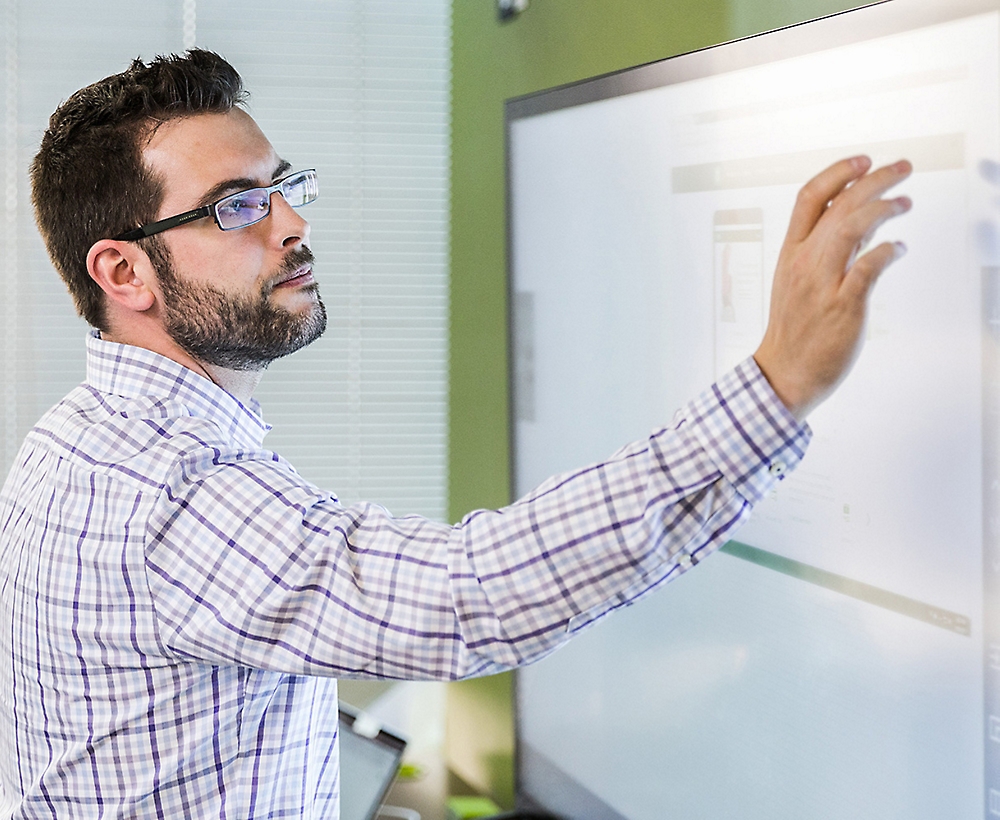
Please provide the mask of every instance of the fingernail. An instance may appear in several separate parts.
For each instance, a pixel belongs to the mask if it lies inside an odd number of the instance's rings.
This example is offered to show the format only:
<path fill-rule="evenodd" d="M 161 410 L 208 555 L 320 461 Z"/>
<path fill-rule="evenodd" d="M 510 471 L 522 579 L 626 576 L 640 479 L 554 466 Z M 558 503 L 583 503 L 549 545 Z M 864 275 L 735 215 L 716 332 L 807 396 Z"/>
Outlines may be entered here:
<path fill-rule="evenodd" d="M 912 200 L 906 196 L 902 196 L 894 199 L 895 212 L 898 214 L 904 213 L 911 209 L 912 205 Z"/>
<path fill-rule="evenodd" d="M 854 157 L 851 161 L 855 168 L 860 171 L 866 170 L 871 164 L 870 158 L 865 155 L 861 155 Z"/>
<path fill-rule="evenodd" d="M 907 246 L 902 242 L 898 241 L 894 243 L 894 259 L 899 259 L 907 253 Z"/>
<path fill-rule="evenodd" d="M 909 173 L 912 169 L 912 164 L 906 160 L 902 160 L 894 164 L 893 169 L 900 173 Z"/>

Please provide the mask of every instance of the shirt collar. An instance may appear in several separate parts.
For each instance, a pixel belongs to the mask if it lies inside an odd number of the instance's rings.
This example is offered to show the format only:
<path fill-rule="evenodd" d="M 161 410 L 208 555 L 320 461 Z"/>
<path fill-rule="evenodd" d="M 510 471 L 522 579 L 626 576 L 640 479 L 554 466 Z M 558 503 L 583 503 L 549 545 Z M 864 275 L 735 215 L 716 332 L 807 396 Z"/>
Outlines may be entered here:
<path fill-rule="evenodd" d="M 97 330 L 92 330 L 87 336 L 87 383 L 102 392 L 130 399 L 150 396 L 180 402 L 192 416 L 209 420 L 241 447 L 258 448 L 262 446 L 264 436 L 271 428 L 262 418 L 259 402 L 252 398 L 247 406 L 216 384 L 175 361 L 144 348 L 103 340 Z"/>

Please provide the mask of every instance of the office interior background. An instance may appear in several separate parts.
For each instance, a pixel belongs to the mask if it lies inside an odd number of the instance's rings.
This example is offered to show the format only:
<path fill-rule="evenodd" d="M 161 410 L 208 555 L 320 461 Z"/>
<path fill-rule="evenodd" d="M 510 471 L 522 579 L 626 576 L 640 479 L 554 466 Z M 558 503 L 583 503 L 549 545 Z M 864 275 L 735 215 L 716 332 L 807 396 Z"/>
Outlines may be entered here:
<path fill-rule="evenodd" d="M 24 435 L 37 418 L 84 377 L 84 326 L 46 256 L 31 217 L 27 169 L 50 113 L 71 91 L 125 67 L 131 59 L 200 46 L 221 52 L 241 71 L 252 94 L 250 110 L 278 150 L 294 167 L 317 167 L 323 195 L 309 210 L 318 275 L 330 316 L 328 334 L 312 347 L 272 366 L 257 394 L 274 429 L 267 441 L 310 479 L 347 501 L 374 500 L 394 512 L 455 521 L 474 509 L 509 503 L 503 100 L 861 5 L 840 0 L 533 0 L 517 15 L 500 21 L 496 0 L 38 0 L 0 0 L 3 222 L 0 232 L 0 456 L 5 474 Z M 503 676 L 451 684 L 342 682 L 342 698 L 373 712 L 411 737 L 410 759 L 420 768 L 433 801 L 454 790 L 487 793 L 503 808 L 513 804 L 511 681 Z"/>

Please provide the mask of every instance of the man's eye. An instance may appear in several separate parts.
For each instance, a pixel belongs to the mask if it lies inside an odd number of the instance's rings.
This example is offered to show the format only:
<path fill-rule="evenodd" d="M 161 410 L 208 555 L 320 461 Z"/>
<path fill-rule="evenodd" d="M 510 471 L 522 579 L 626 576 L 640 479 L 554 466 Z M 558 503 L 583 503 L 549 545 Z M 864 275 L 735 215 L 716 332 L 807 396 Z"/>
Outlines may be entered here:
<path fill-rule="evenodd" d="M 268 203 L 266 197 L 250 195 L 252 196 L 241 196 L 228 200 L 221 205 L 220 209 L 234 214 L 265 210 Z"/>

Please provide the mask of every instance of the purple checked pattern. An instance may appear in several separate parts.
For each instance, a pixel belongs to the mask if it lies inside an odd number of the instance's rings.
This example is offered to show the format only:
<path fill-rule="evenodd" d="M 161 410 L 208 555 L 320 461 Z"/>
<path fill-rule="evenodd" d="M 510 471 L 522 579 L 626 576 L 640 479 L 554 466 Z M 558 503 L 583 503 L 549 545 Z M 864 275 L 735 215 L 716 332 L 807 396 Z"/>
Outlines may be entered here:
<path fill-rule="evenodd" d="M 75 817 L 336 818 L 338 805 L 337 677 L 449 679 L 492 673 L 536 660 L 603 615 L 684 572 L 716 548 L 774 483 L 770 465 L 795 466 L 811 435 L 786 412 L 750 358 L 678 413 L 670 426 L 622 449 L 606 461 L 554 478 L 504 510 L 474 512 L 453 527 L 416 517 L 395 518 L 376 504 L 342 505 L 262 445 L 268 429 L 255 402 L 246 407 L 212 383 L 162 356 L 89 337 L 87 380 L 44 417 L 28 436 L 0 497 L 0 817 Z"/>

